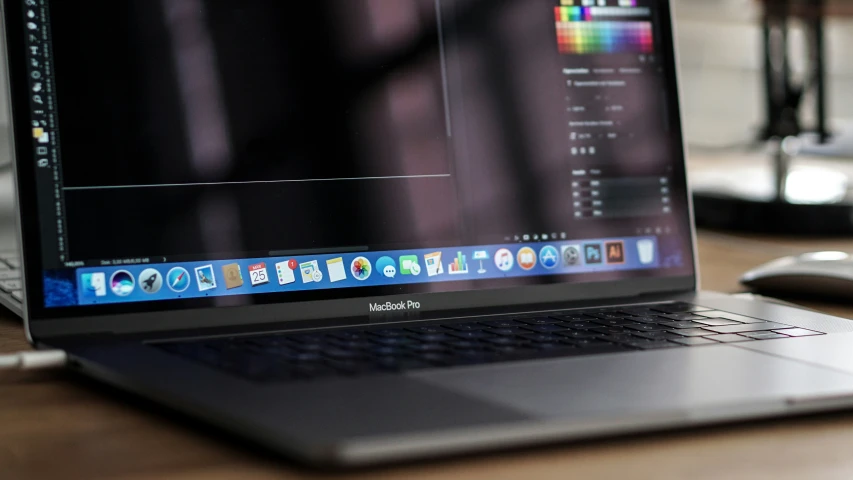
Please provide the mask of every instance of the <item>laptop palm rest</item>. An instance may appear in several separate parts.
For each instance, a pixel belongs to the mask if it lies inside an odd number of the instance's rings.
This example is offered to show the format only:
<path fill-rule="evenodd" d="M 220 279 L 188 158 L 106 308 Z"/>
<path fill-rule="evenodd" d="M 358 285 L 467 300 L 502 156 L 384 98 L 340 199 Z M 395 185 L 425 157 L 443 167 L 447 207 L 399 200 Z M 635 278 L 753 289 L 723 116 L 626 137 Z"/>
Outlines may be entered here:
<path fill-rule="evenodd" d="M 647 414 L 672 414 L 693 418 L 708 414 L 712 417 L 735 406 L 743 413 L 785 411 L 787 399 L 808 395 L 844 396 L 853 394 L 853 375 L 797 361 L 754 352 L 726 345 L 695 348 L 574 358 L 417 373 L 412 376 L 428 383 L 513 408 L 537 417 L 590 419 L 590 417 Z"/>
<path fill-rule="evenodd" d="M 816 336 L 800 338 L 790 341 L 750 342 L 738 345 L 738 347 L 750 350 L 821 366 L 837 371 L 846 372 L 853 375 L 853 358 L 850 348 L 853 337 L 853 333 L 841 333 L 837 334 Z"/>

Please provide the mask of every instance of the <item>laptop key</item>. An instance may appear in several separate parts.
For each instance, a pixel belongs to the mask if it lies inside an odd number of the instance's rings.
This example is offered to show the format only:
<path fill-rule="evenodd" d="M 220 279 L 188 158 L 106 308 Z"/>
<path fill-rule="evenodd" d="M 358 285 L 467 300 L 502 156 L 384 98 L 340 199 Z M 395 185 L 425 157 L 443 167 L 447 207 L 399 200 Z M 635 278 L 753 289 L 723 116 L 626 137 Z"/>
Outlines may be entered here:
<path fill-rule="evenodd" d="M 739 333 L 759 331 L 767 331 L 794 328 L 792 326 L 771 322 L 764 322 L 762 323 L 746 324 L 715 327 L 708 326 L 703 328 L 720 334 Z"/>
<path fill-rule="evenodd" d="M 332 340 L 329 344 L 341 348 L 355 350 L 368 349 L 374 346 L 374 344 L 368 341 L 364 340 L 347 341 L 337 340 Z"/>
<path fill-rule="evenodd" d="M 555 332 L 554 334 L 558 336 L 568 338 L 568 339 L 575 338 L 593 338 L 597 336 L 594 332 L 588 331 L 571 330 L 569 331 L 565 331 Z"/>
<path fill-rule="evenodd" d="M 733 334 L 723 334 L 719 335 L 714 335 L 703 337 L 708 339 L 723 343 L 734 343 L 739 342 L 750 341 L 754 339 L 752 339 L 741 335 Z"/>
<path fill-rule="evenodd" d="M 695 323 L 697 323 L 708 326 L 720 326 L 735 325 L 742 324 L 742 322 L 738 322 L 733 320 L 720 318 L 708 318 L 700 320 L 695 320 Z"/>
<path fill-rule="evenodd" d="M 619 311 L 626 314 L 630 316 L 652 316 L 659 315 L 664 312 L 662 312 L 646 307 L 627 307 L 623 308 L 620 308 Z"/>
<path fill-rule="evenodd" d="M 625 317 L 625 319 L 635 323 L 658 323 L 664 320 L 658 317 L 645 316 L 631 317 Z"/>
<path fill-rule="evenodd" d="M 401 356 L 409 352 L 401 347 L 381 346 L 376 346 L 369 351 L 369 353 L 375 356 Z"/>
<path fill-rule="evenodd" d="M 322 343 L 296 343 L 294 342 L 287 344 L 291 347 L 303 351 L 311 351 L 315 352 L 317 351 L 321 351 L 327 348 L 326 344 Z"/>
<path fill-rule="evenodd" d="M 682 337 L 684 338 L 668 339 L 673 342 L 688 346 L 698 346 L 705 345 L 718 344 L 719 342 L 706 338 L 698 337 Z"/>
<path fill-rule="evenodd" d="M 522 328 L 514 327 L 508 327 L 504 328 L 491 328 L 484 331 L 498 335 L 520 335 L 530 333 L 530 331 Z"/>
<path fill-rule="evenodd" d="M 417 341 L 410 338 L 404 337 L 382 337 L 378 338 L 372 339 L 372 342 L 382 345 L 389 346 L 400 346 L 415 343 Z"/>
<path fill-rule="evenodd" d="M 293 362 L 306 363 L 315 362 L 320 362 L 323 358 L 320 354 L 316 353 L 306 352 L 290 352 L 281 355 L 281 357 Z"/>
<path fill-rule="evenodd" d="M 606 341 L 602 340 L 595 338 L 597 339 L 578 339 L 566 340 L 566 342 L 581 348 L 600 347 L 604 346 L 613 345 Z"/>
<path fill-rule="evenodd" d="M 464 323 L 452 324 L 443 325 L 447 328 L 458 331 L 473 331 L 482 330 L 486 328 L 486 326 L 479 323 L 473 322 L 468 323 Z"/>
<path fill-rule="evenodd" d="M 569 328 L 565 326 L 559 325 L 530 325 L 522 328 L 528 330 L 541 333 L 550 332 L 562 331 L 569 330 Z"/>
<path fill-rule="evenodd" d="M 593 324 L 594 323 L 605 326 L 620 326 L 636 324 L 637 322 L 632 321 L 631 319 L 625 318 L 614 318 L 612 319 L 603 319 L 593 320 Z"/>
<path fill-rule="evenodd" d="M 601 325 L 594 323 L 590 321 L 578 321 L 574 322 L 569 322 L 565 324 L 573 329 L 589 329 L 601 327 Z"/>
<path fill-rule="evenodd" d="M 678 313 L 676 314 L 667 314 L 661 315 L 661 317 L 669 320 L 676 321 L 688 321 L 692 320 L 703 319 L 707 317 L 698 315 L 691 313 Z"/>
<path fill-rule="evenodd" d="M 490 338 L 496 336 L 486 331 L 478 330 L 474 331 L 458 331 L 449 333 L 449 335 L 462 339 L 477 339 Z"/>
<path fill-rule="evenodd" d="M 686 338 L 679 335 L 665 331 L 655 331 L 653 332 L 635 332 L 636 337 L 644 338 L 654 340 L 666 340 Z"/>
<path fill-rule="evenodd" d="M 679 329 L 667 330 L 671 333 L 674 333 L 681 336 L 691 337 L 695 337 L 712 335 L 715 333 L 708 330 L 703 329 L 699 328 L 693 328 L 691 329 Z"/>
<path fill-rule="evenodd" d="M 813 331 L 805 329 L 799 328 L 789 328 L 787 329 L 774 330 L 775 333 L 780 333 L 788 336 L 795 337 L 813 336 L 818 335 L 823 335 L 823 333 Z"/>
<path fill-rule="evenodd" d="M 601 327 L 599 328 L 595 328 L 588 330 L 588 332 L 600 334 L 604 335 L 619 334 L 631 334 L 637 332 L 623 327 Z"/>
<path fill-rule="evenodd" d="M 603 313 L 593 313 L 588 315 L 600 320 L 615 320 L 623 318 L 630 315 L 625 314 L 621 312 L 607 312 Z"/>
<path fill-rule="evenodd" d="M 15 269 L 20 269 L 21 267 L 21 261 L 19 257 L 9 257 L 5 259 L 4 259 L 6 263 L 10 268 Z"/>
<path fill-rule="evenodd" d="M 644 350 L 655 350 L 675 348 L 683 347 L 684 345 L 661 340 L 662 341 L 655 341 L 644 343 L 636 343 L 630 345 Z"/>
<path fill-rule="evenodd" d="M 676 302 L 667 304 L 650 306 L 652 309 L 667 313 L 676 313 L 697 312 L 714 310 L 705 307 L 694 305 L 684 302 Z"/>
<path fill-rule="evenodd" d="M 342 340 L 349 341 L 366 340 L 372 338 L 362 332 L 352 331 L 345 331 L 343 332 L 337 332 L 329 334 L 330 337 Z"/>
<path fill-rule="evenodd" d="M 666 330 L 669 328 L 662 325 L 652 324 L 639 324 L 637 325 L 632 325 L 625 327 L 631 330 L 639 331 L 644 332 L 659 331 Z"/>
<path fill-rule="evenodd" d="M 492 338 L 484 339 L 483 342 L 491 345 L 506 346 L 524 346 L 528 343 L 517 337 L 496 337 Z"/>
<path fill-rule="evenodd" d="M 437 333 L 433 334 L 426 334 L 416 335 L 416 339 L 426 342 L 445 342 L 454 340 L 454 338 L 447 334 L 443 333 Z"/>
<path fill-rule="evenodd" d="M 571 345 L 560 343 L 535 343 L 530 346 L 540 350 L 553 351 L 569 349 L 573 349 L 578 348 L 573 345 Z"/>
<path fill-rule="evenodd" d="M 332 348 L 326 350 L 322 352 L 324 356 L 334 359 L 353 359 L 362 358 L 366 355 L 352 350 Z"/>
<path fill-rule="evenodd" d="M 448 349 L 444 345 L 432 343 L 424 343 L 420 344 L 416 344 L 408 345 L 404 348 L 416 353 L 433 352 L 442 352 Z"/>
<path fill-rule="evenodd" d="M 519 336 L 526 340 L 534 342 L 553 343 L 560 342 L 562 338 L 555 335 L 543 333 L 528 333 Z"/>
<path fill-rule="evenodd" d="M 767 321 L 741 315 L 730 313 L 722 311 L 708 311 L 706 312 L 700 312 L 696 314 L 708 318 L 720 318 L 737 321 L 743 323 L 762 323 Z"/>
<path fill-rule="evenodd" d="M 491 358 L 492 355 L 488 348 L 479 348 L 478 344 L 478 348 L 462 349 L 455 349 L 450 351 L 449 354 L 453 356 L 459 357 L 470 358 Z"/>
<path fill-rule="evenodd" d="M 790 338 L 789 336 L 771 331 L 765 331 L 761 332 L 749 332 L 743 333 L 740 335 L 759 340 L 777 339 L 784 338 Z M 779 331 L 784 331 L 783 329 Z"/>
<path fill-rule="evenodd" d="M 674 329 L 678 329 L 701 328 L 706 326 L 704 324 L 692 321 L 676 321 L 674 322 L 663 322 L 660 324 Z"/>
<path fill-rule="evenodd" d="M 623 344 L 621 343 L 628 343 L 638 341 L 640 337 L 630 334 L 609 334 L 607 335 L 600 335 L 595 337 L 595 338 L 606 342 Z"/>
<path fill-rule="evenodd" d="M 10 293 L 16 290 L 21 290 L 23 287 L 21 280 L 7 280 L 5 281 L 0 281 L 0 290 L 1 290 L 7 293 Z"/>
<path fill-rule="evenodd" d="M 446 345 L 455 349 L 476 349 L 482 347 L 482 344 L 476 341 L 460 340 L 454 340 L 456 341 L 445 342 Z"/>
<path fill-rule="evenodd" d="M 633 349 L 641 349 L 643 346 L 651 344 L 660 342 L 661 341 L 638 338 L 630 341 L 622 342 L 620 343 Z"/>
<path fill-rule="evenodd" d="M 0 281 L 13 280 L 19 280 L 21 277 L 21 270 L 7 270 L 5 271 L 0 271 Z"/>

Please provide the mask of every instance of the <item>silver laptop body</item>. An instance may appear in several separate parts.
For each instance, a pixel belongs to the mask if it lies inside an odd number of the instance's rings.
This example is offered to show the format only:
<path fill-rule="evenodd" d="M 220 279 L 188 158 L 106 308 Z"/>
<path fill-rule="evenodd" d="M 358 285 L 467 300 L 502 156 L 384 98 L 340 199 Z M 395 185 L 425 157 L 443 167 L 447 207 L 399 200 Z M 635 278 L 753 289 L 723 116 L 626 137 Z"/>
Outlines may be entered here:
<path fill-rule="evenodd" d="M 99 10 L 88 1 L 3 0 L 26 279 L 26 330 L 34 346 L 67 350 L 70 369 L 177 410 L 284 456 L 319 466 L 349 467 L 839 409 L 853 405 L 853 326 L 846 319 L 699 290 L 679 116 L 670 5 L 664 1 L 503 1 L 280 2 L 138 1 Z M 642 172 L 661 158 L 670 163 L 657 176 Z M 318 140 L 324 125 L 341 136 Z M 266 162 L 279 154 L 287 168 Z M 356 160 L 336 163 L 334 152 Z M 451 161 L 432 162 L 450 150 Z"/>

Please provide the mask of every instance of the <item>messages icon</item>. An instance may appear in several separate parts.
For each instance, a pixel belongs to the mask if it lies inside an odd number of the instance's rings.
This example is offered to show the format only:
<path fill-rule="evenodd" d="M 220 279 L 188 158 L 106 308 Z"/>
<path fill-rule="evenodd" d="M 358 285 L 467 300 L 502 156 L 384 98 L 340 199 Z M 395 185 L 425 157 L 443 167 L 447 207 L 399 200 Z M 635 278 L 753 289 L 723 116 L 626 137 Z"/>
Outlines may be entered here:
<path fill-rule="evenodd" d="M 386 257 L 380 257 L 376 263 L 376 267 L 378 271 L 382 273 L 386 278 L 393 278 L 397 275 L 397 271 L 396 264 L 392 258 L 386 256 Z"/>

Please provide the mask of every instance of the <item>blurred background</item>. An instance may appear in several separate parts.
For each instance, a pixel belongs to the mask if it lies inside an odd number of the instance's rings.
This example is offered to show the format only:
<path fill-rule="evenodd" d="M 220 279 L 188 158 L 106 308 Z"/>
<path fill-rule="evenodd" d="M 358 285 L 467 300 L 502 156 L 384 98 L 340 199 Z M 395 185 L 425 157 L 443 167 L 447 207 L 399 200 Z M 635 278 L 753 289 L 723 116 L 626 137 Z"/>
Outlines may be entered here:
<path fill-rule="evenodd" d="M 853 235 L 853 94 L 853 58 L 849 51 L 853 42 L 853 1 L 842 0 L 675 0 L 681 61 L 684 119 L 690 154 L 689 161 L 698 225 L 721 229 L 804 235 Z"/>
<path fill-rule="evenodd" d="M 764 51 L 762 26 L 763 4 L 757 0 L 675 0 L 684 100 L 685 126 L 691 147 L 700 151 L 732 146 L 743 146 L 756 139 L 764 122 L 765 102 L 763 63 Z M 832 129 L 842 128 L 845 119 L 853 120 L 853 33 L 853 16 L 827 15 L 825 35 L 829 113 Z M 807 33 L 804 25 L 795 19 L 790 22 L 790 60 L 795 76 L 802 78 L 808 67 Z M 813 109 L 808 106 L 815 102 L 815 91 L 805 92 L 803 100 L 803 120 L 807 126 L 816 121 Z M 853 1 L 830 2 L 835 9 L 843 9 L 848 2 L 847 15 L 853 14 Z"/>

